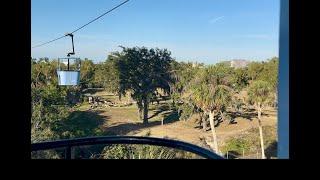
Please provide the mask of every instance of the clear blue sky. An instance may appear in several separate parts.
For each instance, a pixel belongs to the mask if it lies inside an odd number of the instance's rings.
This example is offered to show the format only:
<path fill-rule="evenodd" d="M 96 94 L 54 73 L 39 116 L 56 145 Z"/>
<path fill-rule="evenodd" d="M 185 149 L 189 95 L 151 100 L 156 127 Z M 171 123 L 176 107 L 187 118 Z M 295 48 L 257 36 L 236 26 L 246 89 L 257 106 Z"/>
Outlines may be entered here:
<path fill-rule="evenodd" d="M 197 61 L 212 64 L 222 60 L 239 59 L 257 60 L 261 61 L 278 55 L 278 43 L 280 4 L 279 0 L 131 0 L 130 2 L 81 30 L 75 34 L 75 45 L 77 56 L 83 58 L 88 58 L 98 62 L 106 60 L 108 54 L 113 51 L 120 50 L 119 45 L 128 47 L 139 46 L 166 48 L 172 52 L 172 56 L 180 61 Z M 115 6 L 119 4 L 124 0 L 32 0 L 32 37 L 31 46 L 37 45 L 60 36 L 67 32 L 70 32 L 81 26 Z M 64 57 L 71 49 L 71 41 L 68 37 L 45 46 L 32 49 L 32 58 L 47 57 L 51 58 Z"/>

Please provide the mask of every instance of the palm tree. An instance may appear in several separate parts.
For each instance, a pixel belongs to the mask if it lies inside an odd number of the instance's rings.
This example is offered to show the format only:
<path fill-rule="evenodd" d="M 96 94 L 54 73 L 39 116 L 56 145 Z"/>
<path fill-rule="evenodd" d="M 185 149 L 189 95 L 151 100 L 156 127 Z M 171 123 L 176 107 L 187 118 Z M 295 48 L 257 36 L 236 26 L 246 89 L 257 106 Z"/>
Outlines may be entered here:
<path fill-rule="evenodd" d="M 209 114 L 209 118 L 214 144 L 215 153 L 219 153 L 218 142 L 216 134 L 214 119 L 216 114 L 224 109 L 228 106 L 231 101 L 231 88 L 223 84 L 227 81 L 222 81 L 215 75 L 217 71 L 216 71 L 215 67 L 210 67 L 200 72 L 199 76 L 196 76 L 192 84 L 191 89 L 191 98 L 197 106 L 204 110 L 206 114 Z"/>
<path fill-rule="evenodd" d="M 257 82 L 253 82 L 249 88 L 249 93 L 248 91 L 249 99 L 250 101 L 254 103 L 256 111 L 258 112 L 258 120 L 260 137 L 261 151 L 262 155 L 262 159 L 265 159 L 264 144 L 263 131 L 262 126 L 261 115 L 262 117 L 263 106 L 270 100 L 270 96 L 272 92 L 272 90 L 270 84 L 264 81 L 255 81 Z"/>

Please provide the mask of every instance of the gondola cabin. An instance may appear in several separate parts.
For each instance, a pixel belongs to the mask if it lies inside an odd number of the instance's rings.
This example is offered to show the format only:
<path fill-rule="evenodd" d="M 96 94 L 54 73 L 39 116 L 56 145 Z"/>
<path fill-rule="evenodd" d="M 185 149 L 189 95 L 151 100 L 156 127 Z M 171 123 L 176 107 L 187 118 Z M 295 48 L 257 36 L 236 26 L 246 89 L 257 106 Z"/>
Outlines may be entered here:
<path fill-rule="evenodd" d="M 80 58 L 74 58 L 68 57 L 70 58 L 59 58 L 58 61 L 58 67 L 57 71 L 58 79 L 58 84 L 61 86 L 78 86 L 80 83 L 80 71 L 81 63 Z"/>

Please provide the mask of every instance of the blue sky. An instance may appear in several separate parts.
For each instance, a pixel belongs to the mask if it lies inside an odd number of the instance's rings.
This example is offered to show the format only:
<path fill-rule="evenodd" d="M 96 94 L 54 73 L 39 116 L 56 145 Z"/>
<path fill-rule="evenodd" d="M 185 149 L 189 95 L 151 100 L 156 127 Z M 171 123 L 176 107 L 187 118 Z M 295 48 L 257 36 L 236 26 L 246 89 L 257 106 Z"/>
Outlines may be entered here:
<path fill-rule="evenodd" d="M 119 45 L 128 47 L 139 46 L 166 48 L 172 52 L 172 56 L 179 61 L 196 61 L 211 64 L 224 60 L 237 59 L 244 59 L 261 61 L 278 55 L 278 43 L 280 4 L 279 0 L 131 0 L 125 5 L 79 31 L 75 35 L 75 47 L 77 57 L 92 59 L 97 62 L 106 60 L 107 56 L 110 52 L 120 50 Z M 32 47 L 72 31 L 124 1 L 125 0 L 32 0 L 31 29 Z M 30 50 L 33 58 L 46 57 L 53 58 L 64 57 L 71 49 L 71 41 L 68 37 L 48 45 Z"/>

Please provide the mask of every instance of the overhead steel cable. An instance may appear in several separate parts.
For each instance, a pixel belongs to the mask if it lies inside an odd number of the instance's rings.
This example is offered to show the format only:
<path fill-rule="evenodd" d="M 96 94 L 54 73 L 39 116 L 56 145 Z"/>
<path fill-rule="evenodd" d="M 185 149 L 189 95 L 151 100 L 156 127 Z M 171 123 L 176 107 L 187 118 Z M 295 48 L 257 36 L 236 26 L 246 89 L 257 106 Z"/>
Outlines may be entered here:
<path fill-rule="evenodd" d="M 77 32 L 90 24 L 106 15 L 107 14 L 111 12 L 125 4 L 131 0 L 127 0 L 125 1 L 113 8 L 96 18 L 92 20 L 88 23 L 78 28 L 71 33 L 68 34 L 73 34 Z M 43 46 L 53 42 L 61 39 L 69 35 L 67 34 L 65 35 L 64 35 L 60 37 L 50 41 L 44 43 L 33 47 L 31 48 L 35 48 Z"/>
<path fill-rule="evenodd" d="M 129 1 L 130 0 L 127 0 L 117 6 L 113 8 L 105 13 L 94 19 L 88 23 L 77 29 L 70 34 L 73 34 L 80 30 L 86 26 L 99 19 L 109 13 L 113 11 L 123 5 Z"/>
<path fill-rule="evenodd" d="M 35 48 L 46 45 L 47 44 L 48 44 L 61 39 L 67 36 L 65 35 L 60 37 L 45 43 L 32 47 L 33 48 Z"/>

